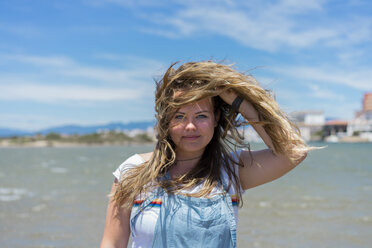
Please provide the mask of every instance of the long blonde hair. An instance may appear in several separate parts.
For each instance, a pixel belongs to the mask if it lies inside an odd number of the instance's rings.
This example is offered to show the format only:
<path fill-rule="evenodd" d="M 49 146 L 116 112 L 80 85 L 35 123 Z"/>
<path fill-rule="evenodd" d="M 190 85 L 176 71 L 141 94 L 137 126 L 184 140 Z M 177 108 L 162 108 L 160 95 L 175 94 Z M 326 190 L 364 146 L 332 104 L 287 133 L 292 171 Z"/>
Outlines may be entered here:
<path fill-rule="evenodd" d="M 271 138 L 276 153 L 283 154 L 293 162 L 299 160 L 303 155 L 307 147 L 301 137 L 297 128 L 280 109 L 278 105 L 270 93 L 261 87 L 253 77 L 237 71 L 230 66 L 208 61 L 186 63 L 175 69 L 176 63 L 171 65 L 165 73 L 161 80 L 157 82 L 155 107 L 157 122 L 156 126 L 157 136 L 156 146 L 150 160 L 126 172 L 117 186 L 114 196 L 116 203 L 125 207 L 131 207 L 136 197 L 143 193 L 148 193 L 154 187 L 162 187 L 169 193 L 178 193 L 183 189 L 191 188 L 202 183 L 201 191 L 190 196 L 200 197 L 209 195 L 214 187 L 221 182 L 221 168 L 225 169 L 230 180 L 229 187 L 233 186 L 241 199 L 241 191 L 235 164 L 242 166 L 234 157 L 233 153 L 237 148 L 246 145 L 244 138 L 239 133 L 237 128 L 246 123 L 241 118 L 237 118 L 238 114 L 217 95 L 227 90 L 232 90 L 252 104 L 259 114 L 259 122 Z M 175 109 L 187 104 L 195 102 L 207 97 L 212 98 L 215 113 L 220 116 L 211 141 L 207 146 L 202 157 L 196 166 L 187 174 L 173 180 L 163 178 L 176 160 L 175 146 L 169 135 L 169 124 Z M 177 91 L 184 92 L 180 96 L 174 97 Z"/>

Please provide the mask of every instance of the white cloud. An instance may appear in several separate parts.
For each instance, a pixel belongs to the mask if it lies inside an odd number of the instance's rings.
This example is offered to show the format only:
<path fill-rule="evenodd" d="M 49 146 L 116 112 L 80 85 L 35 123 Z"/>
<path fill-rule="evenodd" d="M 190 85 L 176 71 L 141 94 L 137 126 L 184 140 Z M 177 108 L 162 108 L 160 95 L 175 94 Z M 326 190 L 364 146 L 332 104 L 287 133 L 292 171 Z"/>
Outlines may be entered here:
<path fill-rule="evenodd" d="M 320 0 L 315 1 L 283 0 L 274 2 L 266 1 L 177 1 L 180 7 L 163 13 L 158 9 L 154 9 L 151 13 L 139 14 L 142 18 L 146 18 L 155 25 L 150 28 L 145 26 L 142 30 L 172 38 L 177 37 L 185 37 L 197 34 L 211 33 L 229 37 L 247 46 L 268 51 L 275 51 L 283 47 L 306 48 L 310 46 L 321 45 L 328 47 L 340 47 L 364 43 L 371 41 L 372 35 L 371 29 L 372 25 L 372 20 L 371 16 L 359 17 L 348 15 L 341 15 L 337 17 L 328 14 L 329 10 L 326 1 Z"/>
<path fill-rule="evenodd" d="M 0 23 L 0 31 L 2 31 L 24 37 L 32 37 L 39 36 L 41 33 L 42 32 L 38 29 L 30 25 L 25 23 L 21 25 L 11 25 L 8 23 Z"/>
<path fill-rule="evenodd" d="M 41 116 L 34 113 L 30 114 L 18 114 L 14 113 L 8 114 L 0 113 L 0 124 L 1 122 L 3 127 L 22 130 L 29 131 L 36 131 L 40 129 L 45 128 L 52 126 L 60 125 L 61 123 L 65 124 L 69 123 L 74 123 L 78 120 L 73 120 L 69 121 L 65 119 L 63 120 L 57 120 L 57 117 L 50 118 L 49 116 Z"/>
<path fill-rule="evenodd" d="M 132 72 L 124 70 L 110 68 L 106 68 L 90 66 L 80 66 L 78 67 L 70 68 L 66 68 L 62 70 L 57 71 L 56 73 L 61 74 L 65 76 L 72 76 L 101 81 L 104 82 L 114 82 L 118 83 L 123 82 L 134 82 L 131 80 L 137 76 L 143 76 Z"/>
<path fill-rule="evenodd" d="M 88 6 L 97 7 L 101 7 L 104 5 L 111 5 L 109 4 L 120 6 L 127 8 L 131 8 L 136 9 L 146 7 L 165 7 L 169 5 L 170 4 L 169 0 L 156 0 L 158 1 L 150 0 L 82 0 L 82 2 Z"/>
<path fill-rule="evenodd" d="M 75 77 L 90 80 L 99 81 L 105 84 L 110 83 L 121 84 L 144 85 L 152 81 L 152 75 L 162 67 L 162 63 L 158 61 L 150 59 L 131 56 L 122 56 L 105 54 L 103 59 L 114 58 L 122 60 L 123 65 L 119 64 L 116 68 L 105 66 L 86 65 L 78 62 L 71 58 L 63 56 L 42 56 L 10 54 L 0 54 L 0 59 L 2 63 L 14 62 L 24 64 L 31 66 L 37 67 L 47 74 L 54 74 L 57 78 L 65 77 L 68 81 L 67 77 Z"/>
<path fill-rule="evenodd" d="M 353 65 L 355 62 L 356 61 L 360 60 L 365 54 L 366 53 L 359 49 L 351 49 L 347 51 L 341 51 L 341 52 L 337 54 L 337 56 L 341 64 L 348 65 Z"/>
<path fill-rule="evenodd" d="M 132 99 L 137 99 L 146 96 L 152 95 L 153 91 L 147 90 L 155 85 L 152 78 L 162 66 L 160 62 L 155 60 L 130 56 L 123 56 L 106 54 L 98 61 L 100 65 L 88 65 L 80 63 L 71 58 L 63 56 L 39 56 L 19 54 L 14 55 L 10 54 L 0 54 L 0 60 L 4 65 L 12 63 L 12 66 L 24 68 L 19 73 L 3 72 L 0 81 L 0 100 L 25 100 L 41 102 L 92 101 L 110 101 Z M 101 64 L 107 64 L 107 59 L 111 60 L 115 59 L 120 68 L 110 67 L 106 65 L 102 66 Z M 37 68 L 36 73 L 32 68 Z M 101 56 L 97 54 L 96 59 Z"/>
<path fill-rule="evenodd" d="M 275 67 L 271 68 L 271 70 L 280 74 L 288 76 L 299 79 L 306 82 L 311 81 L 315 81 L 325 83 L 338 84 L 345 85 L 352 88 L 365 91 L 372 91 L 372 84 L 371 80 L 372 76 L 372 71 L 368 68 L 361 68 L 354 70 L 344 70 L 343 68 L 327 67 L 296 66 L 282 66 L 280 67 Z"/>
<path fill-rule="evenodd" d="M 325 88 L 318 86 L 320 85 L 314 84 L 308 84 L 309 89 L 311 90 L 309 94 L 310 94 L 311 97 L 316 98 L 330 100 L 336 100 L 341 101 L 345 99 L 345 97 L 341 94 L 337 94 L 337 93 Z"/>
<path fill-rule="evenodd" d="M 34 66 L 49 67 L 71 67 L 76 65 L 74 61 L 71 59 L 67 57 L 61 56 L 51 56 L 47 57 L 30 55 L 18 54 L 0 54 L 0 59 L 4 62 L 8 61 L 9 62 L 14 62 L 30 64 Z"/>
<path fill-rule="evenodd" d="M 21 130 L 26 131 L 38 131 L 45 128 L 49 128 L 53 126 L 69 125 L 73 124 L 74 125 L 86 125 L 84 126 L 94 125 L 107 124 L 110 120 L 104 121 L 100 120 L 97 118 L 93 120 L 85 120 L 82 118 L 75 118 L 63 116 L 59 115 L 59 114 L 51 116 L 45 115 L 40 115 L 35 113 L 27 114 L 22 113 L 22 114 L 13 113 L 9 114 L 0 113 L 0 128 L 9 128 Z"/>
<path fill-rule="evenodd" d="M 24 83 L 18 84 L 10 83 L 8 84 L 0 84 L 0 100 L 28 100 L 40 102 L 48 102 L 73 101 L 109 101 L 133 99 L 138 98 L 142 95 L 139 90 L 118 88 L 108 88 L 74 85 L 45 85 L 34 83 Z"/>

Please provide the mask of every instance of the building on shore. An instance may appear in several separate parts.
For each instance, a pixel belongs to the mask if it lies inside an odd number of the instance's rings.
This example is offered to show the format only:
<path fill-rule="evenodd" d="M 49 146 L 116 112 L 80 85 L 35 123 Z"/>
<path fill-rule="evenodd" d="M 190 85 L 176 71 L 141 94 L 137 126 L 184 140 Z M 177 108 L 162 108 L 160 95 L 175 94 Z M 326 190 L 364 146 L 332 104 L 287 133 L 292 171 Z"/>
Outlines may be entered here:
<path fill-rule="evenodd" d="M 306 141 L 317 140 L 321 138 L 321 134 L 323 127 L 325 123 L 325 116 L 323 111 L 319 110 L 314 110 L 312 111 L 303 111 L 293 112 L 289 115 L 291 120 L 296 123 L 300 131 L 302 136 Z"/>
<path fill-rule="evenodd" d="M 338 142 L 339 140 L 344 138 L 348 136 L 347 131 L 348 125 L 348 121 L 344 120 L 328 120 L 324 125 L 322 131 L 322 140 L 330 142 Z"/>
<path fill-rule="evenodd" d="M 349 122 L 348 125 L 347 132 L 348 136 L 357 136 L 361 138 L 371 142 L 372 140 L 372 93 L 365 93 L 363 98 L 362 105 L 362 110 L 357 112 L 354 119 Z"/>
<path fill-rule="evenodd" d="M 350 121 L 338 120 L 334 120 L 326 122 L 323 128 L 322 135 L 322 140 L 330 142 L 372 142 L 372 93 L 365 93 L 362 102 L 362 109 L 355 113 L 355 117 Z"/>
<path fill-rule="evenodd" d="M 372 111 L 372 92 L 368 93 L 365 93 L 363 99 L 363 105 L 362 112 L 368 112 Z"/>

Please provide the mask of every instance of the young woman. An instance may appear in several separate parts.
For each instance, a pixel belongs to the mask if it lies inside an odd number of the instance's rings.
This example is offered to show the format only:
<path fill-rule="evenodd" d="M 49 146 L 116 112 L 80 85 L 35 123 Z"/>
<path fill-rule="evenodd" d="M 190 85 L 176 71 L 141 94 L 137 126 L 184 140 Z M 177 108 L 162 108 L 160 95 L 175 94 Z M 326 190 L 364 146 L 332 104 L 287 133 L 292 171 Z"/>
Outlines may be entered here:
<path fill-rule="evenodd" d="M 238 218 L 238 208 L 244 190 L 269 182 L 282 176 L 298 165 L 305 157 L 309 149 L 301 138 L 297 129 L 280 109 L 271 95 L 260 86 L 253 77 L 238 72 L 229 66 L 207 61 L 186 63 L 175 69 L 175 63 L 168 69 L 161 80 L 157 83 L 155 108 L 157 121 L 157 143 L 153 152 L 145 154 L 136 154 L 126 160 L 114 173 L 115 177 L 108 206 L 105 229 L 101 245 L 102 248 L 115 247 L 126 247 L 131 234 L 133 247 L 236 247 L 236 230 Z M 247 123 L 253 126 L 268 148 L 257 151 L 243 150 L 244 142 L 237 128 Z"/>

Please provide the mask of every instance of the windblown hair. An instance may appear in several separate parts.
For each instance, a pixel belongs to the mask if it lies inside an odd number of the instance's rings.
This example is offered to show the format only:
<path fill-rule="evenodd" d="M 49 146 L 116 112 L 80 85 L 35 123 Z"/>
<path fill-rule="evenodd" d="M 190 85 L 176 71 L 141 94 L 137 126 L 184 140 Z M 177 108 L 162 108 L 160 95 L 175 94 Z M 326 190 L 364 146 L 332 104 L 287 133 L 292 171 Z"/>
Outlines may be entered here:
<path fill-rule="evenodd" d="M 183 64 L 176 69 L 176 63 L 170 66 L 160 81 L 157 82 L 155 107 L 157 122 L 156 126 L 157 136 L 157 141 L 155 149 L 150 160 L 125 172 L 117 186 L 113 198 L 119 206 L 131 207 L 136 196 L 148 193 L 155 187 L 162 187 L 169 193 L 180 193 L 184 189 L 189 189 L 202 183 L 201 191 L 188 196 L 202 197 L 209 195 L 214 187 L 222 184 L 221 169 L 225 169 L 229 177 L 229 187 L 233 186 L 241 198 L 241 191 L 237 172 L 234 165 L 244 166 L 233 158 L 237 147 L 249 147 L 236 128 L 248 124 L 261 124 L 273 142 L 272 150 L 276 153 L 284 155 L 294 163 L 300 159 L 308 149 L 301 137 L 297 128 L 281 110 L 271 94 L 260 86 L 252 76 L 238 72 L 231 66 L 208 61 L 201 62 L 191 62 Z M 165 179 L 165 175 L 176 161 L 175 145 L 169 135 L 170 122 L 176 109 L 208 97 L 212 99 L 215 115 L 220 117 L 214 131 L 214 136 L 206 148 L 202 157 L 196 166 L 187 174 L 175 179 Z M 219 94 L 227 90 L 232 90 L 252 104 L 259 114 L 259 120 L 254 123 L 238 118 L 238 114 L 220 98 Z M 181 95 L 175 97 L 175 93 L 181 91 Z"/>

